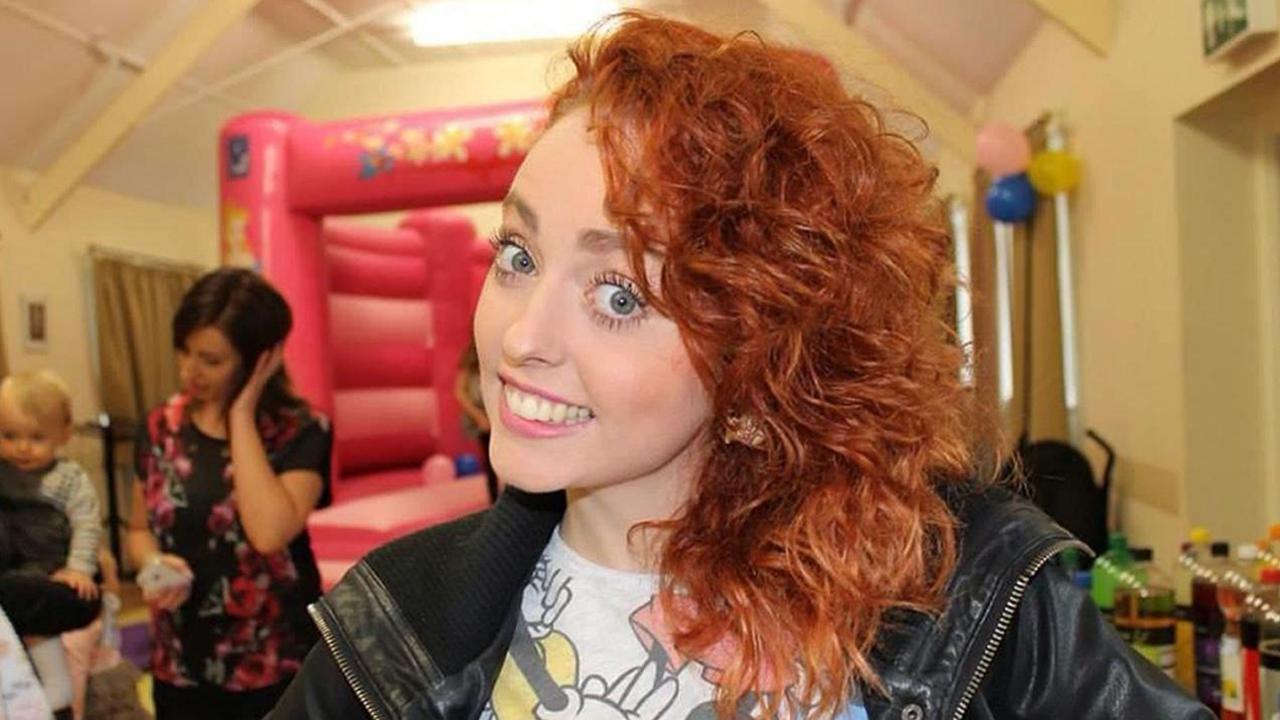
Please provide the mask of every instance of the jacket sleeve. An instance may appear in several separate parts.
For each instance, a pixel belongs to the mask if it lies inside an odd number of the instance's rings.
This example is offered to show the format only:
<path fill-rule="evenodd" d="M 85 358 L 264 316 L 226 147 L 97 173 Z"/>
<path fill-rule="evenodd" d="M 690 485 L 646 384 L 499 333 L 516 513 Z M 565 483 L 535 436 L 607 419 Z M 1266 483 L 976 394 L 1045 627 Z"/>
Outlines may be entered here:
<path fill-rule="evenodd" d="M 1044 567 L 1033 579 L 987 679 L 984 695 L 996 718 L 1031 720 L 1070 717 L 1082 720 L 1145 718 L 1168 720 L 1215 720 L 1212 712 L 1192 698 L 1170 678 L 1130 648 L 1103 617 L 1089 596 L 1070 582 L 1062 569 L 1052 565 Z"/>
<path fill-rule="evenodd" d="M 306 656 L 301 669 L 289 685 L 275 707 L 265 720 L 367 720 L 369 716 L 345 679 L 328 649 L 321 643 L 317 643 Z"/>

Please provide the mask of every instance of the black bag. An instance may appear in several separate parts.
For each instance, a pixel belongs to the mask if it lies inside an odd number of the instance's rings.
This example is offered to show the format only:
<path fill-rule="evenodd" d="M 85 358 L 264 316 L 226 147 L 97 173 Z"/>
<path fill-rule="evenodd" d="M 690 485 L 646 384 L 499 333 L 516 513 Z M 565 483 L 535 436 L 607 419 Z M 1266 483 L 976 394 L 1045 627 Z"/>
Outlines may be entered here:
<path fill-rule="evenodd" d="M 1070 444 L 1056 440 L 1026 441 L 1025 437 L 1019 442 L 1018 455 L 1023 466 L 1026 494 L 1059 524 L 1086 544 L 1099 556 L 1108 549 L 1108 501 L 1115 461 L 1113 448 L 1091 429 L 1086 435 L 1103 448 L 1107 457 L 1101 485 L 1096 482 L 1089 462 L 1080 450 Z"/>

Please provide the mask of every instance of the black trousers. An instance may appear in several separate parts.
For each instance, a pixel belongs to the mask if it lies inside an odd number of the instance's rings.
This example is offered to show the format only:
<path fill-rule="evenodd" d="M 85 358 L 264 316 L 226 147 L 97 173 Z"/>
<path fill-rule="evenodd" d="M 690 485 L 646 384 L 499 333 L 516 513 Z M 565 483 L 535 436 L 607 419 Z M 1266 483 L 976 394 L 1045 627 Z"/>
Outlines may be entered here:
<path fill-rule="evenodd" d="M 80 598 L 72 588 L 40 574 L 23 571 L 11 571 L 0 574 L 0 605 L 19 635 L 54 636 L 86 626 L 96 618 L 101 608 L 100 599 L 87 601 Z"/>
<path fill-rule="evenodd" d="M 275 705 L 287 686 L 287 682 L 256 690 L 237 692 L 207 687 L 183 688 L 160 682 L 153 682 L 153 697 L 156 713 L 156 720 L 261 720 Z"/>

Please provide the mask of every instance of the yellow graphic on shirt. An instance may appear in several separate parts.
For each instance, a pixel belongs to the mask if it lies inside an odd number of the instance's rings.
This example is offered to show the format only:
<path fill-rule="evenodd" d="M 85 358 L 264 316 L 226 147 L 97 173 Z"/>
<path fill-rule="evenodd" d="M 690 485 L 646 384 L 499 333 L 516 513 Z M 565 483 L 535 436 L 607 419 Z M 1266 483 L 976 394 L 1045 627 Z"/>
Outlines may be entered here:
<path fill-rule="evenodd" d="M 492 709 L 496 720 L 525 720 L 531 717 L 535 708 L 540 704 L 540 698 L 513 658 L 508 654 L 499 675 L 491 696 Z M 559 686 L 575 686 L 578 682 L 578 658 L 576 649 L 566 635 L 553 631 L 545 637 L 532 643 L 540 657 L 542 665 L 552 680 Z"/>

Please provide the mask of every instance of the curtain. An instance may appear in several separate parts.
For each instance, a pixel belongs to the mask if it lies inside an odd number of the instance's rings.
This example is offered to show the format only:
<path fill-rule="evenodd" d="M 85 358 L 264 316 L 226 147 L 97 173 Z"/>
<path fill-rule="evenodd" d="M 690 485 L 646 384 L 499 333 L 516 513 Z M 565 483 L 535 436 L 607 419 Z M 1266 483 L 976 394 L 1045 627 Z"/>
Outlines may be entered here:
<path fill-rule="evenodd" d="M 1012 265 L 1013 398 L 1008 413 L 1000 419 L 1006 443 L 1012 443 L 1024 433 L 1030 440 L 1046 438 L 1067 439 L 1067 430 L 1061 358 L 1061 326 L 1059 317 L 1055 227 L 1052 201 L 1041 197 L 1029 222 L 1015 224 Z M 997 408 L 996 296 L 993 222 L 985 210 L 985 197 L 992 179 L 981 169 L 974 174 L 975 209 L 972 215 L 972 285 L 974 294 L 975 374 L 976 390 L 984 405 Z M 1044 119 L 1026 130 L 1033 153 L 1045 149 Z"/>
<path fill-rule="evenodd" d="M 97 254 L 93 259 L 93 273 L 102 407 L 114 420 L 140 420 L 149 408 L 161 402 L 178 387 L 176 361 L 171 338 L 171 320 L 184 293 L 203 272 L 200 268 L 155 264 Z"/>

